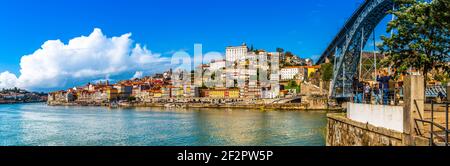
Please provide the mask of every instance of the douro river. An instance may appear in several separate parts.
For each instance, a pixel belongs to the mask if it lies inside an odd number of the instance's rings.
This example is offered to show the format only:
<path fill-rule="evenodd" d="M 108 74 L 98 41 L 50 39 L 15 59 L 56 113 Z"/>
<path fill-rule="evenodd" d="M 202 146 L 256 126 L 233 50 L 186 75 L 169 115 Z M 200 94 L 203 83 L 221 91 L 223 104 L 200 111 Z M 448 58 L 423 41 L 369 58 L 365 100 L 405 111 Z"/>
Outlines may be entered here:
<path fill-rule="evenodd" d="M 223 146 L 325 146 L 325 136 L 326 116 L 324 112 L 263 111 L 255 110 L 209 109 L 182 109 L 146 108 L 112 109 L 101 107 L 78 107 L 48 106 L 44 103 L 36 104 L 22 104 L 0 105 L 0 146 Z"/>

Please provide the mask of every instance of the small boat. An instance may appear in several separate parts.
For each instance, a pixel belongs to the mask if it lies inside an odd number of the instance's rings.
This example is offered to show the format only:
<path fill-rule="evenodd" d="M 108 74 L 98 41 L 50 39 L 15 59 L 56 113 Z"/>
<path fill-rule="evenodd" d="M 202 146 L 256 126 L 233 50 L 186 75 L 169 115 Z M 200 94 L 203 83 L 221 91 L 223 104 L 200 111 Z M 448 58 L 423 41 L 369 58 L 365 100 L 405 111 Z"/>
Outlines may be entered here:
<path fill-rule="evenodd" d="M 164 107 L 168 108 L 172 108 L 176 106 L 173 104 L 165 104 Z"/>

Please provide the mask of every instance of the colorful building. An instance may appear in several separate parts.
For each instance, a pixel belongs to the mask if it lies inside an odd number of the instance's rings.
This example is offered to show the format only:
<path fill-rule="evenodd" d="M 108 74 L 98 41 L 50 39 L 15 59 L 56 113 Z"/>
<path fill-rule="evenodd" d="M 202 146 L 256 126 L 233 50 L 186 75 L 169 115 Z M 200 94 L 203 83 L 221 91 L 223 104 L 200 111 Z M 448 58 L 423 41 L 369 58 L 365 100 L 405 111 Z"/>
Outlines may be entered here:
<path fill-rule="evenodd" d="M 290 66 L 282 68 L 280 72 L 282 82 L 283 81 L 297 79 L 303 80 L 304 79 L 305 71 L 305 67 L 303 66 Z"/>
<path fill-rule="evenodd" d="M 111 87 L 109 87 L 109 89 L 108 87 L 106 91 L 107 95 L 107 99 L 110 101 L 118 100 L 119 98 L 119 94 L 118 89 Z"/>
<path fill-rule="evenodd" d="M 205 89 L 201 90 L 201 97 L 214 98 L 218 98 L 223 99 L 230 98 L 234 99 L 236 98 L 240 98 L 240 90 L 238 89 Z"/>

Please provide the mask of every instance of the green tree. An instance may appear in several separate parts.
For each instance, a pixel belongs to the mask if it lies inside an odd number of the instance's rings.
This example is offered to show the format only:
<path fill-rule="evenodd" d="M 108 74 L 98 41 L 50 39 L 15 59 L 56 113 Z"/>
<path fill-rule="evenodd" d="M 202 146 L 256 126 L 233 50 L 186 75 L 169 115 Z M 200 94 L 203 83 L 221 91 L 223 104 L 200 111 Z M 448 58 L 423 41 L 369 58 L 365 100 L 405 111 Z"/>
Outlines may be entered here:
<path fill-rule="evenodd" d="M 215 80 L 216 76 L 216 73 L 214 71 L 211 75 L 211 79 Z"/>
<path fill-rule="evenodd" d="M 287 57 L 293 57 L 294 55 L 292 52 L 288 51 L 285 53 L 286 58 Z"/>
<path fill-rule="evenodd" d="M 131 96 L 127 98 L 128 103 L 129 102 L 136 101 L 136 97 L 132 96 Z"/>
<path fill-rule="evenodd" d="M 450 70 L 448 62 L 450 50 L 449 13 L 450 9 L 449 0 L 435 0 L 431 2 L 426 2 L 422 0 L 396 0 L 398 8 L 394 11 L 390 11 L 396 18 L 388 24 L 387 32 L 394 31 L 393 35 L 389 37 L 382 36 L 383 43 L 378 46 L 381 52 L 388 57 L 381 62 L 385 66 L 390 66 L 396 69 L 394 74 L 398 75 L 406 71 L 411 67 L 421 72 L 427 80 L 427 76 L 430 71 L 438 70 L 447 74 Z"/>
<path fill-rule="evenodd" d="M 320 69 L 321 77 L 322 80 L 327 82 L 332 80 L 333 74 L 333 64 L 331 63 L 324 63 L 326 64 L 322 64 Z"/>
<path fill-rule="evenodd" d="M 286 89 L 295 89 L 297 93 L 300 93 L 301 88 L 300 87 L 295 80 L 291 80 L 285 88 Z"/>
<path fill-rule="evenodd" d="M 288 84 L 289 87 L 294 87 L 298 86 L 297 82 L 295 80 L 291 80 Z"/>
<path fill-rule="evenodd" d="M 276 48 L 276 52 L 280 53 L 284 53 L 285 50 L 282 48 Z"/>
<path fill-rule="evenodd" d="M 436 72 L 437 73 L 433 73 L 434 77 L 433 79 L 440 82 L 444 85 L 448 85 L 446 84 L 449 83 L 450 77 L 448 73 L 444 73 Z"/>

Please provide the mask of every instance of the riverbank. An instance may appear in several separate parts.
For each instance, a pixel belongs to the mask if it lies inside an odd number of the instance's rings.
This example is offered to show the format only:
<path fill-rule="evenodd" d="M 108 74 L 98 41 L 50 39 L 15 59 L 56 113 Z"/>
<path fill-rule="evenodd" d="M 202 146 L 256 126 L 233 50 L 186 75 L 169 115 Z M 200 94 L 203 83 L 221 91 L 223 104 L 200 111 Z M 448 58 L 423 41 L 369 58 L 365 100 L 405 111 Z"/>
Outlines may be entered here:
<path fill-rule="evenodd" d="M 0 105 L 3 104 L 20 104 L 35 103 L 44 103 L 47 101 L 0 101 Z"/>
<path fill-rule="evenodd" d="M 320 107 L 310 107 L 306 104 L 296 104 L 292 103 L 286 104 L 245 104 L 241 103 L 223 104 L 216 104 L 194 103 L 140 103 L 132 103 L 128 102 L 114 103 L 84 103 L 80 102 L 76 103 L 67 103 L 49 102 L 48 105 L 51 106 L 81 106 L 100 107 L 123 108 L 149 107 L 153 107 L 176 108 L 203 108 L 226 109 L 248 109 L 267 110 L 269 111 L 273 110 L 296 111 L 316 111 L 339 112 L 343 112 L 343 108 L 327 108 L 326 106 Z"/>

